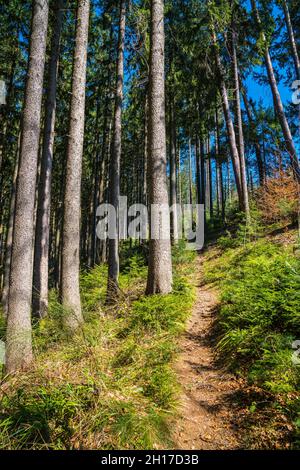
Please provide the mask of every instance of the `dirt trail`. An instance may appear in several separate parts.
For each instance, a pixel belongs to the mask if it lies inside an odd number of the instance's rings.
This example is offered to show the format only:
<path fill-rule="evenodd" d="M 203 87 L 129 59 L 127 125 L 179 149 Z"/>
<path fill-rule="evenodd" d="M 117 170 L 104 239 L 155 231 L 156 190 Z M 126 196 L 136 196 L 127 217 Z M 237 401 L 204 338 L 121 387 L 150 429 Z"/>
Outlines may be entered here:
<path fill-rule="evenodd" d="M 180 345 L 182 351 L 176 364 L 176 369 L 182 389 L 180 417 L 175 426 L 173 437 L 176 449 L 195 449 L 199 450 L 222 449 L 236 449 L 240 448 L 237 425 L 235 423 L 235 414 L 238 408 L 238 404 L 234 402 L 234 398 L 240 387 L 234 376 L 228 373 L 216 362 L 214 351 L 216 340 L 213 327 L 218 305 L 218 298 L 216 292 L 206 286 L 201 286 L 201 265 L 197 285 L 197 299 L 185 334 Z"/>

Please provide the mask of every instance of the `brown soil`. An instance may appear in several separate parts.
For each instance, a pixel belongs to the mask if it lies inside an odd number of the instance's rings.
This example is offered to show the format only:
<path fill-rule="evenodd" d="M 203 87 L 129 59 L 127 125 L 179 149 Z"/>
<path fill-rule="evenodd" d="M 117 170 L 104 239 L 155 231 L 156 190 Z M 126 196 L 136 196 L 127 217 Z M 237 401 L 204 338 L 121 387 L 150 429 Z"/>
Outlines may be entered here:
<path fill-rule="evenodd" d="M 182 351 L 176 363 L 176 369 L 182 389 L 180 416 L 175 426 L 173 438 L 176 449 L 196 449 L 200 450 L 223 449 L 237 449 L 241 448 L 236 418 L 239 406 L 235 401 L 240 389 L 240 385 L 236 378 L 227 372 L 216 360 L 215 349 L 217 340 L 214 326 L 218 304 L 218 296 L 214 290 L 206 286 L 201 285 L 201 273 L 200 271 L 197 288 L 197 297 L 193 312 L 180 345 Z"/>

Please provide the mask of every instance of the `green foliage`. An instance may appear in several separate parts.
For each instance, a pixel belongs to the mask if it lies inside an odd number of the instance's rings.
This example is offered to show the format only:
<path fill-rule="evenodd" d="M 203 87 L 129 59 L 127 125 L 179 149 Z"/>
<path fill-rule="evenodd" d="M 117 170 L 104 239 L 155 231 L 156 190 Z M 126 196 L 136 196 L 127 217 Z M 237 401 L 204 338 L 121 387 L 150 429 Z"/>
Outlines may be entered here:
<path fill-rule="evenodd" d="M 172 445 L 169 438 L 168 419 L 175 411 L 178 389 L 172 363 L 177 350 L 176 340 L 190 312 L 193 302 L 193 290 L 187 273 L 192 274 L 193 256 L 182 247 L 174 253 L 174 259 L 186 260 L 175 270 L 174 293 L 165 296 L 159 295 L 134 300 L 140 293 L 140 286 L 145 287 L 145 271 L 144 258 L 135 253 L 121 273 L 120 282 L 125 290 L 127 306 L 125 313 L 116 312 L 105 306 L 106 267 L 97 267 L 81 276 L 81 290 L 86 321 L 81 331 L 71 337 L 64 331 L 62 319 L 64 314 L 54 291 L 51 295 L 49 317 L 34 327 L 34 341 L 37 357 L 35 370 L 10 380 L 5 393 L 1 395 L 0 408 L 0 448 L 9 449 L 146 449 Z"/>
<path fill-rule="evenodd" d="M 285 248 L 281 245 L 261 240 L 238 247 L 226 249 L 220 257 L 215 257 L 206 263 L 205 274 L 206 282 L 217 282 L 221 287 L 221 306 L 219 314 L 219 324 L 221 335 L 218 347 L 220 354 L 231 368 L 242 375 L 246 375 L 249 382 L 279 397 L 278 400 L 285 403 L 285 412 L 295 418 L 300 411 L 300 407 L 298 398 L 288 399 L 289 394 L 298 394 L 300 389 L 300 369 L 292 360 L 292 342 L 300 337 L 300 258 L 294 255 L 292 248 Z"/>

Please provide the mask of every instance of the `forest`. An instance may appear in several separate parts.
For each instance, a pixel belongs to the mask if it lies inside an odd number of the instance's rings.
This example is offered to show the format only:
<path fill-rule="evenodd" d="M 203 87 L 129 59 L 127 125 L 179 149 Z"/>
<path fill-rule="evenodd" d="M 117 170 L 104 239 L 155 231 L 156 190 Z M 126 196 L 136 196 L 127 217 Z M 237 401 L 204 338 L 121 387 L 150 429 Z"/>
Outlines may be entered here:
<path fill-rule="evenodd" d="M 263 450 L 300 450 L 300 13 L 298 0 L 0 0 L 0 450 L 9 450 Z"/>

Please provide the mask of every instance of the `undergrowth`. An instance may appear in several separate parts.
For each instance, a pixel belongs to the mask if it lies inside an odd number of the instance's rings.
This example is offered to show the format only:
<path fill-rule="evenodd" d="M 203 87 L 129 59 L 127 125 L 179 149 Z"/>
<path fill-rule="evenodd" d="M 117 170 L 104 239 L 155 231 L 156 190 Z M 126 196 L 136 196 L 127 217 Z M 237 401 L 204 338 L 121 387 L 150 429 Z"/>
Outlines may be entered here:
<path fill-rule="evenodd" d="M 275 436 L 264 445 L 262 436 L 266 431 L 266 423 L 260 424 L 259 413 L 264 408 L 264 414 L 272 415 L 271 408 L 283 418 L 281 424 L 273 420 L 270 433 L 276 428 L 285 427 L 291 434 L 292 446 L 298 449 L 300 445 L 300 366 L 292 360 L 293 350 L 293 342 L 300 339 L 300 261 L 298 245 L 281 243 L 264 237 L 261 228 L 244 234 L 241 226 L 234 237 L 222 237 L 214 248 L 207 255 L 205 265 L 205 282 L 216 284 L 220 290 L 221 298 L 218 320 L 219 337 L 218 348 L 221 359 L 236 373 L 247 380 L 248 384 L 264 392 L 265 398 L 250 403 L 248 412 L 253 415 L 257 412 L 257 420 L 253 419 L 257 433 L 260 426 L 260 436 L 254 446 L 268 448 L 276 443 Z"/>
<path fill-rule="evenodd" d="M 172 367 L 172 362 L 177 351 L 177 337 L 184 327 L 185 322 L 190 313 L 194 297 L 191 279 L 194 267 L 194 254 L 187 251 L 182 244 L 174 250 L 174 292 L 166 296 L 156 295 L 147 297 L 143 296 L 147 270 L 143 256 L 139 253 L 132 253 L 130 260 L 123 264 L 120 278 L 121 298 L 117 308 L 105 307 L 106 267 L 98 266 L 91 271 L 82 274 L 81 285 L 83 308 L 86 321 L 81 331 L 74 337 L 69 337 L 63 326 L 62 318 L 64 313 L 55 292 L 51 293 L 49 316 L 34 327 L 34 345 L 37 358 L 33 372 L 9 378 L 1 387 L 0 420 L 0 448 L 5 449 L 143 449 L 167 447 L 171 445 L 168 423 L 176 408 L 178 386 Z"/>

